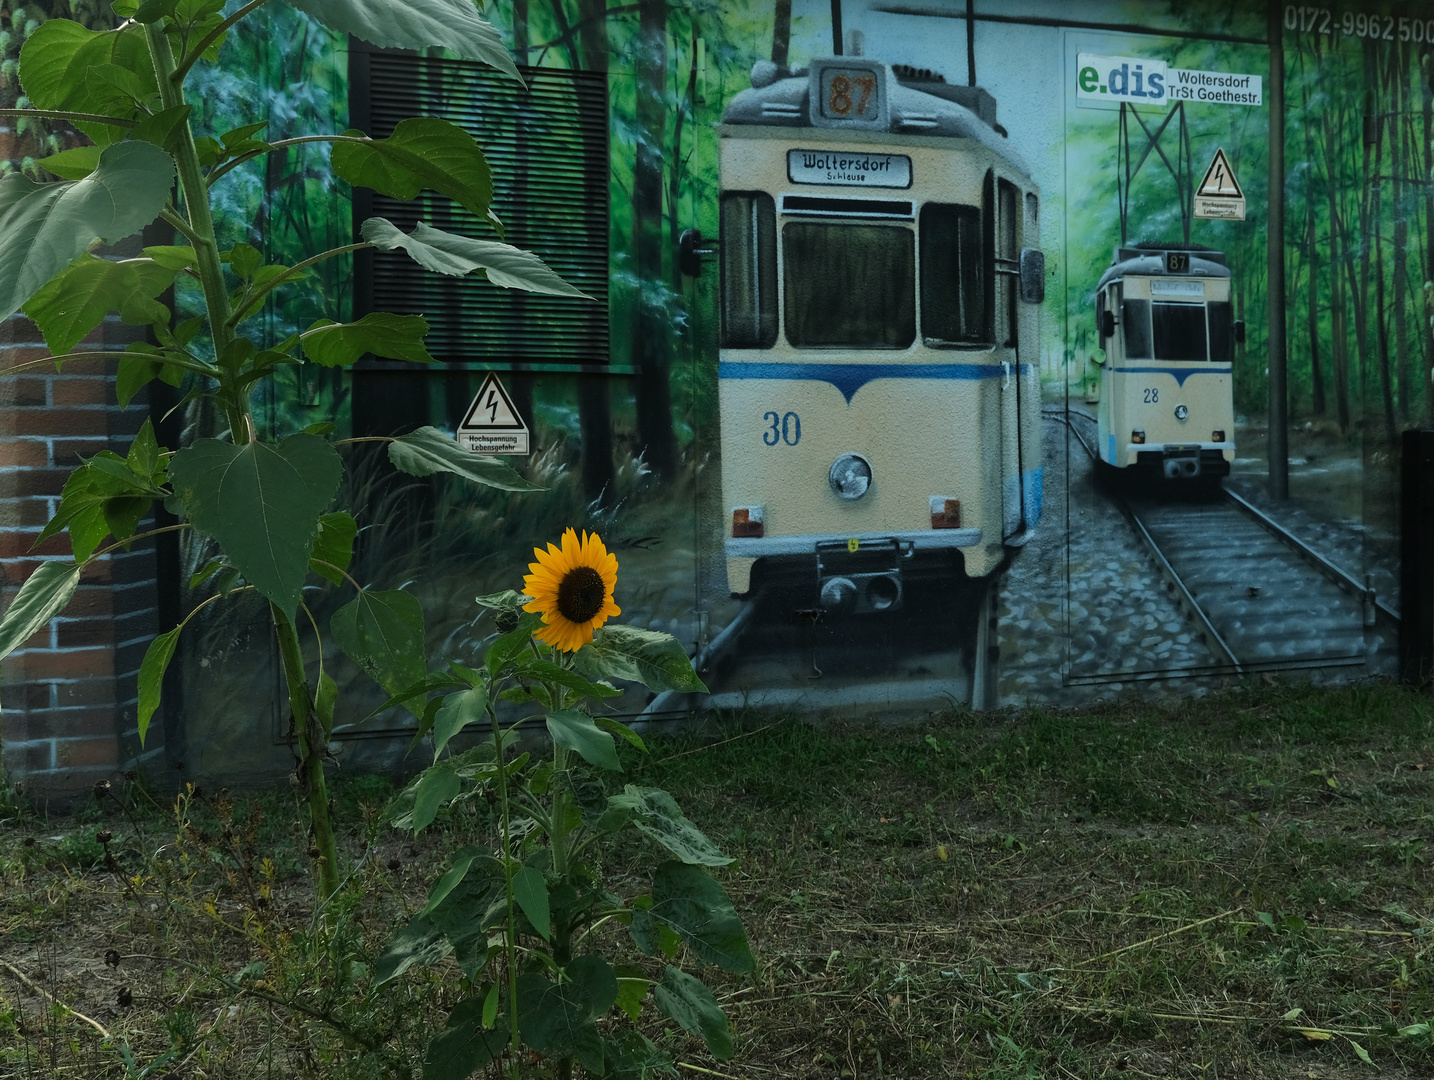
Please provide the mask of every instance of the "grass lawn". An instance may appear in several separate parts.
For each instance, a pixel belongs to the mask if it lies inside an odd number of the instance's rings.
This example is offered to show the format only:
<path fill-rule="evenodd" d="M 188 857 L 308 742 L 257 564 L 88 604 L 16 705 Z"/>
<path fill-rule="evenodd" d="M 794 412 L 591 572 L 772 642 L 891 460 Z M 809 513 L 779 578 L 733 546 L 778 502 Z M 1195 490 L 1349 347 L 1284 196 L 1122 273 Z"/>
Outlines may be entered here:
<path fill-rule="evenodd" d="M 739 861 L 716 873 L 746 921 L 759 970 L 746 976 L 707 971 L 735 1029 L 737 1056 L 723 1063 L 645 1009 L 643 1029 L 676 1057 L 683 1078 L 852 1077 L 1434 1077 L 1434 851 L 1434 711 L 1428 699 L 1382 685 L 1331 691 L 1265 686 L 1160 710 L 1136 703 L 1094 711 L 946 715 L 917 725 L 821 726 L 746 716 L 698 737 L 649 738 L 649 755 L 628 757 L 628 780 L 669 789 L 691 819 Z M 203 792 L 172 798 L 123 782 L 66 819 L 0 807 L 0 1077 L 371 1077 L 407 1075 L 459 992 L 452 962 L 410 971 L 381 993 L 367 993 L 367 966 L 422 899 L 450 849 L 488 836 L 492 817 L 484 800 L 472 799 L 415 839 L 379 820 L 392 789 L 379 778 L 353 778 L 336 787 L 342 849 L 359 863 L 324 918 L 314 919 L 302 819 L 292 792 Z M 631 848 L 606 853 L 605 873 L 624 896 L 641 890 L 656 853 Z"/>

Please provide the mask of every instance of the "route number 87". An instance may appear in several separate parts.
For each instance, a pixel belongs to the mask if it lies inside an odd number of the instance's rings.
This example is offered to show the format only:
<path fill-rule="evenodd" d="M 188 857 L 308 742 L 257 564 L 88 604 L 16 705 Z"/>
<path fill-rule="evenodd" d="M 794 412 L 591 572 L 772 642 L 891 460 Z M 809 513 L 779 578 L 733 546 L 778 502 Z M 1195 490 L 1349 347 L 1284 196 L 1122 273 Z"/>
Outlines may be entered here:
<path fill-rule="evenodd" d="M 764 414 L 764 419 L 770 425 L 763 435 L 764 444 L 774 446 L 780 442 L 793 447 L 799 443 L 801 435 L 801 422 L 796 412 L 788 412 L 780 416 L 776 411 L 769 411 Z"/>
<path fill-rule="evenodd" d="M 876 86 L 875 76 L 866 75 L 853 77 L 838 74 L 831 80 L 828 107 L 832 114 L 845 116 L 852 112 L 854 104 L 856 116 L 861 116 L 865 113 L 870 97 Z M 859 98 L 853 103 L 853 84 L 860 92 Z"/>

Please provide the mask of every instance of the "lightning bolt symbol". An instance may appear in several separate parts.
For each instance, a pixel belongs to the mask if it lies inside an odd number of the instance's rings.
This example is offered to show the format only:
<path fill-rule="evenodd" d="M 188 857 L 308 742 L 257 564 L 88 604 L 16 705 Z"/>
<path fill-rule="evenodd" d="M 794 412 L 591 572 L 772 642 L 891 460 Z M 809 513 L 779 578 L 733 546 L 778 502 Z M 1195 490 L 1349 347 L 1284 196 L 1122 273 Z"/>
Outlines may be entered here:
<path fill-rule="evenodd" d="M 495 390 L 490 390 L 489 397 L 487 403 L 490 409 L 490 423 L 496 423 L 496 414 L 498 406 L 497 394 Z"/>

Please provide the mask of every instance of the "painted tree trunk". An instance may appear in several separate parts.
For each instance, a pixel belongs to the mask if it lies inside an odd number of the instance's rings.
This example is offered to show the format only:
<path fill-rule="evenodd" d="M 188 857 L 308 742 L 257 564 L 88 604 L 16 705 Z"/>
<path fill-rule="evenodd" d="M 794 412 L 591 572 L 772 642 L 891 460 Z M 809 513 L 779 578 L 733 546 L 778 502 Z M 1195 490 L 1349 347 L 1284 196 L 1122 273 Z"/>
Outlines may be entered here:
<path fill-rule="evenodd" d="M 788 60 L 791 25 L 791 0 L 775 0 L 771 61 L 778 65 L 786 65 Z"/>
<path fill-rule="evenodd" d="M 1431 384 L 1434 380 L 1434 298 L 1427 286 L 1423 291 L 1423 304 L 1424 377 L 1421 381 L 1425 398 L 1424 426 L 1434 426 L 1434 394 L 1431 390 Z M 1426 53 L 1421 60 L 1421 83 L 1423 87 L 1422 130 L 1424 145 L 1424 175 L 1429 176 L 1434 169 L 1434 86 L 1430 86 L 1430 78 L 1434 76 L 1434 58 Z M 1423 279 L 1426 284 L 1434 280 L 1434 185 L 1425 184 L 1425 221 L 1426 233 L 1424 250 Z"/>
<path fill-rule="evenodd" d="M 639 443 L 651 470 L 658 479 L 671 479 L 676 473 L 676 450 L 671 411 L 670 376 L 672 330 L 664 303 L 648 292 L 665 285 L 663 189 L 665 131 L 668 111 L 665 96 L 667 72 L 666 30 L 667 0 L 638 0 L 639 38 L 637 45 L 637 106 L 638 142 L 633 184 L 635 265 L 644 293 L 638 304 L 632 355 L 641 372 L 637 381 L 636 406 Z"/>
<path fill-rule="evenodd" d="M 1339 148 L 1328 109 L 1323 115 L 1324 152 L 1327 174 L 1326 195 L 1329 224 L 1330 254 L 1331 348 L 1337 424 L 1342 432 L 1348 431 L 1350 422 L 1348 387 L 1348 338 L 1344 280 L 1341 273 L 1342 255 L 1342 230 L 1336 199 L 1336 174 Z"/>
<path fill-rule="evenodd" d="M 1375 299 L 1374 317 L 1378 349 L 1376 358 L 1380 387 L 1385 442 L 1392 444 L 1396 437 L 1388 319 L 1386 303 L 1384 253 L 1385 244 L 1382 226 L 1384 183 L 1381 175 L 1385 126 L 1382 114 L 1376 111 L 1373 116 L 1373 130 L 1375 142 L 1373 174 L 1371 178 L 1371 210 L 1365 246 L 1367 268 L 1369 241 L 1372 237 L 1375 251 Z M 1379 100 L 1377 92 L 1371 99 L 1371 107 L 1377 111 Z M 1371 50 L 1369 57 L 1377 65 L 1378 53 Z"/>
<path fill-rule="evenodd" d="M 589 500 L 609 504 L 613 497 L 614 465 L 611 406 L 611 376 L 587 374 L 579 377 L 578 396 L 582 445 L 582 478 L 585 495 Z M 583 155 L 584 185 L 587 190 L 595 191 L 610 188 L 609 117 L 601 115 L 602 106 L 583 94 L 580 114 L 585 140 Z M 609 53 L 606 0 L 581 0 L 579 33 L 582 49 L 582 66 L 591 71 L 607 72 Z M 589 200 L 584 207 L 588 235 L 608 232 L 610 224 L 606 217 L 606 200 Z M 600 319 L 606 314 L 594 309 L 590 317 Z M 554 0 L 554 8 L 562 7 L 562 0 Z"/>
<path fill-rule="evenodd" d="M 1311 412 L 1317 416 L 1325 415 L 1327 405 L 1320 352 L 1320 297 L 1318 288 L 1320 263 L 1316 222 L 1316 186 L 1318 182 L 1314 164 L 1315 158 L 1312 125 L 1307 122 L 1302 125 L 1305 145 L 1305 159 L 1308 164 L 1308 178 L 1305 197 L 1306 222 L 1305 251 L 1307 267 L 1307 326 L 1311 371 Z M 1301 79 L 1304 113 L 1309 114 L 1309 81 L 1307 77 Z M 1299 51 L 1302 76 L 1306 73 L 1306 51 L 1301 47 Z"/>

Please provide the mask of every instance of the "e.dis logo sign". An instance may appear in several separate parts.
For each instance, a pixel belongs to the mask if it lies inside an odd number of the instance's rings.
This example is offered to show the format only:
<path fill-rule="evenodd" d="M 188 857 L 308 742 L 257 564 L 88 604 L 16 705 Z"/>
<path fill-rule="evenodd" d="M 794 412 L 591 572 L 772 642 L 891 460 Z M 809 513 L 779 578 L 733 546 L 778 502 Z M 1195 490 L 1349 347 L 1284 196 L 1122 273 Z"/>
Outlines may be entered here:
<path fill-rule="evenodd" d="M 1078 54 L 1077 99 L 1085 101 L 1127 101 L 1139 103 L 1164 103 L 1167 99 L 1168 70 L 1165 62 L 1151 59 L 1083 54 Z"/>

